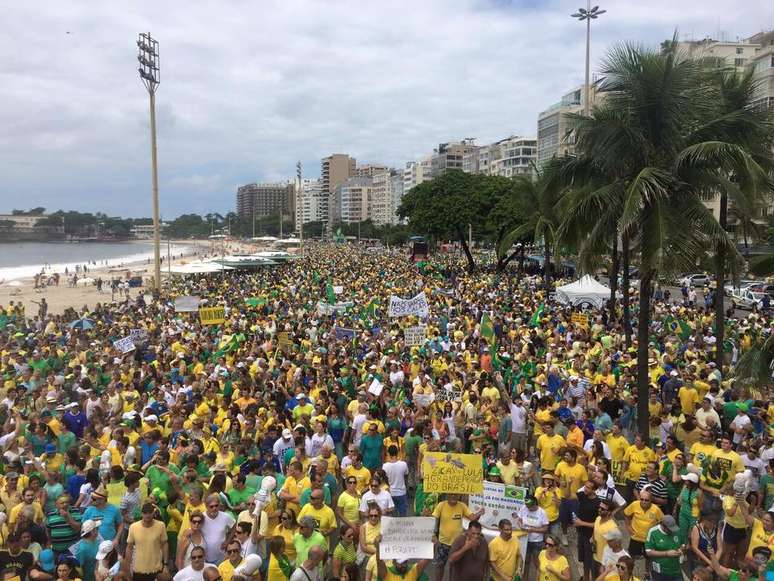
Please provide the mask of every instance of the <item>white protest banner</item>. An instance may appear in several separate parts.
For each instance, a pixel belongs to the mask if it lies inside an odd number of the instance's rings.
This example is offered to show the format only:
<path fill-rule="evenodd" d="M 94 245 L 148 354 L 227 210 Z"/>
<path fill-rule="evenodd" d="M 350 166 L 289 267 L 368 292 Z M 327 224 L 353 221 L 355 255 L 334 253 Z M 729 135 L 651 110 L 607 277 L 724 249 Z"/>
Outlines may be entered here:
<path fill-rule="evenodd" d="M 409 299 L 403 299 L 394 295 L 390 297 L 390 301 L 387 314 L 391 317 L 397 317 L 415 315 L 421 317 L 427 317 L 429 314 L 429 306 L 424 291 Z"/>
<path fill-rule="evenodd" d="M 404 331 L 405 343 L 408 346 L 422 345 L 426 339 L 427 326 L 423 325 L 407 327 Z"/>
<path fill-rule="evenodd" d="M 413 401 L 417 406 L 428 407 L 431 405 L 435 398 L 433 394 L 418 394 L 413 396 Z"/>
<path fill-rule="evenodd" d="M 200 297 L 196 296 L 180 296 L 175 299 L 174 304 L 175 308 L 175 312 L 198 312 L 199 305 L 200 301 Z"/>
<path fill-rule="evenodd" d="M 462 394 L 461 390 L 452 388 L 453 389 L 449 389 L 444 386 L 436 391 L 436 395 L 435 400 L 443 402 L 447 401 L 456 402 L 462 402 Z"/>
<path fill-rule="evenodd" d="M 435 529 L 435 517 L 385 517 L 381 518 L 381 528 L 382 540 L 379 548 L 381 559 L 433 559 L 433 546 L 432 539 Z"/>
<path fill-rule="evenodd" d="M 368 392 L 372 394 L 377 397 L 379 397 L 384 387 L 382 383 L 377 379 L 375 377 L 369 387 Z"/>
<path fill-rule="evenodd" d="M 333 286 L 333 291 L 335 295 L 343 294 L 344 291 L 344 287 L 342 286 Z"/>
<path fill-rule="evenodd" d="M 114 348 L 123 354 L 127 353 L 135 349 L 135 345 L 130 335 L 121 339 L 114 341 L 113 344 Z"/>
<path fill-rule="evenodd" d="M 525 488 L 485 481 L 483 493 L 470 495 L 468 503 L 472 513 L 484 507 L 485 511 L 479 520 L 482 526 L 494 529 L 498 529 L 498 522 L 505 517 L 516 527 L 516 515 L 524 503 L 524 499 L 527 492 Z"/>
<path fill-rule="evenodd" d="M 353 307 L 354 303 L 350 301 L 345 302 L 341 302 L 334 304 L 330 304 L 320 300 L 317 304 L 317 314 L 321 316 L 328 316 L 333 315 L 339 313 L 345 313 L 347 308 Z"/>
<path fill-rule="evenodd" d="M 140 328 L 135 329 L 130 329 L 129 336 L 135 344 L 142 343 L 146 342 L 149 337 L 147 330 Z"/>

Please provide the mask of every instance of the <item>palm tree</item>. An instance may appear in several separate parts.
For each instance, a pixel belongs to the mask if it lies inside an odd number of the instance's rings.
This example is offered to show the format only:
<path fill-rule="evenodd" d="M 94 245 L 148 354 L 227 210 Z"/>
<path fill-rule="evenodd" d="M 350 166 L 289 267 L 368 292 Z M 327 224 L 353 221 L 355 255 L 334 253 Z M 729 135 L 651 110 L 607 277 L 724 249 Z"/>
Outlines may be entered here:
<path fill-rule="evenodd" d="M 702 202 L 709 176 L 717 175 L 718 168 L 741 170 L 744 160 L 749 174 L 758 172 L 760 168 L 743 146 L 729 136 L 727 141 L 707 140 L 701 130 L 716 118 L 717 88 L 706 73 L 706 65 L 700 61 L 684 59 L 677 53 L 675 40 L 659 51 L 624 44 L 611 50 L 604 62 L 600 90 L 607 96 L 591 117 L 576 122 L 577 148 L 580 157 L 593 160 L 603 174 L 620 177 L 624 192 L 617 228 L 639 252 L 640 267 L 639 306 L 637 332 L 638 424 L 641 431 L 647 434 L 649 383 L 648 367 L 652 285 L 660 274 L 688 268 L 709 249 L 724 248 L 728 256 L 737 257 L 738 253 L 730 238 Z M 599 195 L 610 206 L 621 202 L 612 187 Z"/>
<path fill-rule="evenodd" d="M 771 384 L 772 380 L 772 366 L 774 366 L 774 334 L 770 334 L 765 337 L 758 337 L 751 346 L 741 356 L 734 370 L 736 381 L 742 385 L 747 385 L 757 387 L 762 387 Z"/>
<path fill-rule="evenodd" d="M 517 207 L 523 223 L 504 237 L 496 253 L 501 256 L 506 254 L 515 241 L 530 238 L 536 243 L 543 242 L 545 251 L 544 258 L 544 284 L 547 293 L 552 291 L 552 258 L 557 248 L 557 231 L 560 225 L 560 203 L 566 188 L 562 178 L 562 160 L 553 159 L 543 168 L 537 171 L 534 181 L 525 175 L 514 178 L 513 188 L 518 198 Z"/>

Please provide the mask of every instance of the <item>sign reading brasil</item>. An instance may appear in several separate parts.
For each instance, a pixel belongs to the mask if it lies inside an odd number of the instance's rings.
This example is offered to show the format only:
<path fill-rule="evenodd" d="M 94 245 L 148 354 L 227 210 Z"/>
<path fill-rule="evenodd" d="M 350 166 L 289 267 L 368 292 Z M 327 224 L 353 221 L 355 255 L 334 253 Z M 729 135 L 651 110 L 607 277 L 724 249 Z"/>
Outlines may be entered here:
<path fill-rule="evenodd" d="M 202 325 L 210 325 L 221 324 L 225 322 L 225 311 L 224 307 L 208 307 L 199 309 L 200 320 Z"/>
<path fill-rule="evenodd" d="M 476 454 L 461 454 L 438 452 L 428 452 L 423 456 L 422 471 L 425 492 L 440 493 L 471 494 L 481 494 L 483 490 L 483 468 L 481 456 Z"/>
<path fill-rule="evenodd" d="M 382 540 L 380 544 L 380 555 L 382 559 L 433 559 L 433 547 L 432 538 L 434 534 L 436 521 L 435 517 L 407 517 L 395 518 L 386 516 L 381 518 L 381 528 Z"/>
<path fill-rule="evenodd" d="M 429 314 L 429 306 L 424 291 L 409 299 L 403 299 L 394 295 L 390 297 L 388 312 L 389 317 L 398 317 L 414 315 L 421 317 L 427 317 Z"/>

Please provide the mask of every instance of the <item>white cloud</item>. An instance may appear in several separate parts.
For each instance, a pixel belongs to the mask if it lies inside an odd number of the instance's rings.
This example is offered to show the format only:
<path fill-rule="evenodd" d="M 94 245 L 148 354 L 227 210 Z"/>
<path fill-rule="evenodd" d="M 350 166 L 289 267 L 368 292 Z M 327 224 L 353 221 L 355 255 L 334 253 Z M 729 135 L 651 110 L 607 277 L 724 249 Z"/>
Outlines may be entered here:
<path fill-rule="evenodd" d="M 474 135 L 482 143 L 514 133 L 534 136 L 537 114 L 583 80 L 584 26 L 570 18 L 579 1 L 438 0 L 375 2 L 360 0 L 268 0 L 260 3 L 241 0 L 218 3 L 143 0 L 123 5 L 74 0 L 4 4 L 4 21 L 11 23 L 0 37 L 0 127 L 0 172 L 3 176 L 0 210 L 34 206 L 98 210 L 125 215 L 150 214 L 150 183 L 147 96 L 136 74 L 136 33 L 150 30 L 160 43 L 162 71 L 158 108 L 161 207 L 166 216 L 188 211 L 227 211 L 233 208 L 236 184 L 293 175 L 296 160 L 303 160 L 307 176 L 319 172 L 319 158 L 333 152 L 347 152 L 361 160 L 399 165 L 431 150 L 439 142 Z M 609 11 L 593 24 L 592 50 L 595 64 L 612 43 L 625 40 L 656 44 L 679 29 L 682 34 L 748 36 L 774 21 L 774 7 L 766 0 L 750 0 L 738 11 L 719 1 L 610 0 L 602 6 Z"/>

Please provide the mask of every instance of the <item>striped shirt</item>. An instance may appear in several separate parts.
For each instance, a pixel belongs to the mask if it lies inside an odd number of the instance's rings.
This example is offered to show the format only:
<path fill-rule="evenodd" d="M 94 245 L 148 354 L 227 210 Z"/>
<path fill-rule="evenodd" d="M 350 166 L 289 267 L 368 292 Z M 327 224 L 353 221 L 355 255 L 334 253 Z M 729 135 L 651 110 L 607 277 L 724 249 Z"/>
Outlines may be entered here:
<path fill-rule="evenodd" d="M 79 531 L 74 531 L 67 520 L 59 514 L 59 510 L 55 509 L 48 512 L 46 518 L 46 525 L 51 542 L 51 547 L 55 553 L 60 553 L 68 550 L 68 548 L 80 539 L 80 535 Z M 75 522 L 82 523 L 82 509 L 74 507 L 69 507 L 68 511 Z"/>
<path fill-rule="evenodd" d="M 649 481 L 647 476 L 644 472 L 640 477 L 637 483 L 636 488 L 637 492 L 641 492 L 645 486 L 649 486 L 648 490 L 652 495 L 654 499 L 666 501 L 667 499 L 667 492 L 666 483 L 660 477 L 653 481 Z"/>

